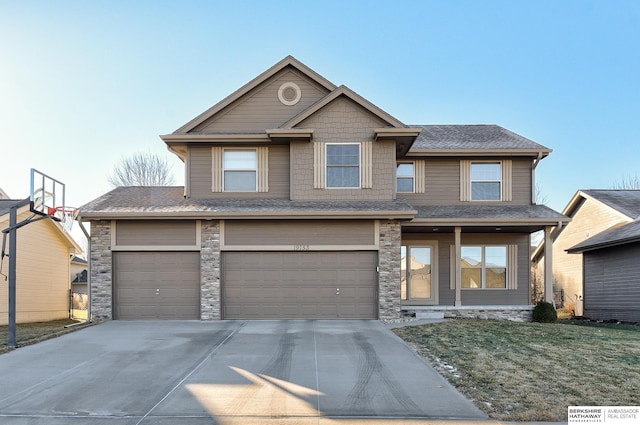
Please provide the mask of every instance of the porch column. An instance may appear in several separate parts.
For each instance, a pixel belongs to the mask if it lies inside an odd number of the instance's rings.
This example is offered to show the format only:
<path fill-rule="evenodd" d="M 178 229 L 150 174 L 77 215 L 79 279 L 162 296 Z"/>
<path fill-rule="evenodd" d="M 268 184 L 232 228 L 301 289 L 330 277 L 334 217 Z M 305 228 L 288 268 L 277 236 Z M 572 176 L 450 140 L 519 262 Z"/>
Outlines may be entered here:
<path fill-rule="evenodd" d="M 457 226 L 455 229 L 454 237 L 455 243 L 455 301 L 454 306 L 462 306 L 461 299 L 461 227 Z"/>
<path fill-rule="evenodd" d="M 546 226 L 544 232 L 545 237 L 544 246 L 544 300 L 550 303 L 554 304 L 553 289 L 553 248 L 552 243 L 551 232 L 552 226 Z"/>

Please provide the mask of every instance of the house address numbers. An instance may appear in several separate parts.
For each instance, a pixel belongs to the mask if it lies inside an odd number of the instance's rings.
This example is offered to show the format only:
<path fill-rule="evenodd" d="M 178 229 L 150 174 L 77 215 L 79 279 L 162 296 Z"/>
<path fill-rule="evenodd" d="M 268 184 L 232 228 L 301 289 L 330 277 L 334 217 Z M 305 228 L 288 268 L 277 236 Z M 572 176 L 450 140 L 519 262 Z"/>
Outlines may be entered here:
<path fill-rule="evenodd" d="M 294 251 L 310 251 L 310 245 L 306 244 L 300 244 L 298 245 L 294 245 L 293 248 Z"/>

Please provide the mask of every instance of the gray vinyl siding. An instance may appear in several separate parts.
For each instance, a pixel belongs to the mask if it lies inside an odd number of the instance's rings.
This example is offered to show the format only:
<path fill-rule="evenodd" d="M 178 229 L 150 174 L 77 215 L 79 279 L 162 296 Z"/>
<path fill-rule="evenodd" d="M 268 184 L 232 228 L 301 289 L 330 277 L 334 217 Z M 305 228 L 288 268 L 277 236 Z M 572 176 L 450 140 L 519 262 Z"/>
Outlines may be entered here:
<path fill-rule="evenodd" d="M 189 157 L 188 164 L 190 168 L 188 175 L 188 197 L 199 199 L 216 198 L 266 198 L 289 199 L 289 145 L 283 145 L 269 146 L 268 156 L 269 160 L 269 169 L 268 173 L 269 187 L 269 192 L 251 192 L 247 193 L 231 192 L 212 192 L 212 155 L 211 146 L 193 146 L 189 148 Z"/>
<path fill-rule="evenodd" d="M 206 121 L 195 128 L 193 132 L 250 132 L 255 131 L 262 132 L 266 129 L 277 128 L 294 116 L 306 109 L 326 95 L 329 92 L 292 68 L 286 68 L 217 114 L 210 120 Z M 300 87 L 302 97 L 297 104 L 290 106 L 282 104 L 278 98 L 278 90 L 282 84 L 287 82 L 293 82 Z"/>
<path fill-rule="evenodd" d="M 453 205 L 467 203 L 460 200 L 460 158 L 426 158 L 425 163 L 425 194 L 419 194 L 403 193 L 396 195 L 400 198 L 407 199 L 412 205 Z M 524 158 L 477 158 L 478 161 L 512 159 L 512 200 L 508 204 L 515 205 L 531 205 L 532 160 Z"/>
<path fill-rule="evenodd" d="M 116 225 L 116 244 L 119 246 L 188 246 L 196 244 L 196 222 L 192 220 L 155 220 L 151 221 L 135 220 L 129 220 L 125 221 L 118 221 Z"/>
<path fill-rule="evenodd" d="M 490 234 L 461 234 L 461 241 L 463 245 L 474 244 L 501 244 L 508 245 L 513 244 L 517 245 L 518 253 L 517 276 L 518 282 L 516 290 L 492 290 L 482 289 L 461 291 L 462 306 L 483 305 L 530 305 L 530 295 L 529 234 L 506 234 L 502 235 Z M 438 241 L 438 283 L 439 295 L 438 305 L 453 306 L 455 301 L 455 291 L 450 289 L 451 251 L 450 247 L 454 244 L 454 234 L 412 234 L 403 237 L 403 244 L 410 239 L 415 244 L 421 239 Z"/>
<path fill-rule="evenodd" d="M 332 246 L 349 245 L 369 245 L 374 246 L 376 238 L 374 221 L 357 220 L 349 221 L 334 221 L 312 220 L 291 221 L 275 220 L 225 220 L 224 225 L 224 244 L 229 246 L 234 245 L 272 245 L 283 246 L 306 245 L 328 245 Z"/>
<path fill-rule="evenodd" d="M 594 251 L 583 252 L 584 264 L 584 315 L 592 319 L 601 320 L 617 320 L 631 322 L 640 322 L 640 264 L 638 260 L 640 256 L 640 242 Z"/>

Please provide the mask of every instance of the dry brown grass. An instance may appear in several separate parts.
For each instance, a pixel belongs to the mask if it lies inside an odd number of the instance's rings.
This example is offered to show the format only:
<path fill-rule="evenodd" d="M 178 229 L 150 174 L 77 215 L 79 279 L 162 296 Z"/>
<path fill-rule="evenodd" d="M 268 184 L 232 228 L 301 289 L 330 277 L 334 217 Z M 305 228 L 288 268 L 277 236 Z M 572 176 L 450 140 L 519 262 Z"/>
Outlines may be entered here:
<path fill-rule="evenodd" d="M 32 344 L 67 333 L 71 332 L 78 329 L 78 327 L 70 328 L 64 328 L 68 325 L 78 323 L 76 320 L 66 319 L 52 321 L 32 323 L 17 324 L 16 329 L 16 341 L 19 347 Z M 8 338 L 8 326 L 3 324 L 0 328 L 0 355 L 14 349 L 7 346 Z"/>
<path fill-rule="evenodd" d="M 396 333 L 411 345 L 432 364 L 455 386 L 493 419 L 517 421 L 567 421 L 567 406 L 586 405 L 637 405 L 640 386 L 640 327 L 625 325 L 606 325 L 576 326 L 580 322 L 566 321 L 555 324 L 525 323 L 479 320 L 451 320 L 441 323 L 395 329 Z"/>

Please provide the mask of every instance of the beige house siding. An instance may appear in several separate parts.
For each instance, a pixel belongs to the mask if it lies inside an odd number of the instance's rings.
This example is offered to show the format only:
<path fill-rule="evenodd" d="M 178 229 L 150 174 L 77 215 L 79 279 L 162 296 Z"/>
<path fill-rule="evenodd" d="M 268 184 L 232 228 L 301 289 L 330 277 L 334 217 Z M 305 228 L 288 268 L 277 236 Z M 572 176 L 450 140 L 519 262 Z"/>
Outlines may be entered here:
<path fill-rule="evenodd" d="M 264 155 L 268 160 L 268 192 L 213 192 L 214 181 L 218 181 L 220 189 L 222 184 L 221 172 L 218 179 L 214 180 L 212 158 L 214 157 L 211 146 L 190 146 L 188 164 L 190 168 L 188 175 L 188 191 L 189 197 L 200 199 L 215 198 L 268 198 L 289 199 L 289 145 L 276 145 L 267 147 L 269 155 Z M 264 172 L 263 168 L 258 172 Z"/>
<path fill-rule="evenodd" d="M 195 245 L 198 243 L 197 226 L 195 221 L 191 220 L 157 220 L 151 221 L 137 220 L 123 221 L 117 221 L 114 234 L 115 238 L 115 245 L 120 246 L 184 246 Z"/>
<path fill-rule="evenodd" d="M 223 131 L 238 132 L 246 132 L 257 131 L 262 132 L 266 129 L 277 128 L 294 116 L 301 112 L 326 95 L 329 92 L 292 68 L 286 68 L 262 84 L 254 89 L 237 101 L 233 103 L 211 119 L 206 121 L 195 128 L 193 132 L 219 132 Z M 286 82 L 293 82 L 299 86 L 301 93 L 300 101 L 294 105 L 288 106 L 280 102 L 278 98 L 278 89 Z"/>
<path fill-rule="evenodd" d="M 345 98 L 339 98 L 301 123 L 299 127 L 315 129 L 312 143 L 291 142 L 291 182 L 291 200 L 392 200 L 395 192 L 395 142 L 372 142 L 375 128 L 386 126 L 385 122 L 366 111 L 352 101 Z M 370 167 L 362 162 L 369 157 L 368 147 L 361 150 L 361 189 L 326 189 L 313 187 L 324 186 L 324 170 L 317 170 L 317 167 L 323 167 L 324 158 L 315 158 L 325 150 L 318 148 L 318 144 L 335 143 L 372 143 L 370 157 L 372 162 Z"/>
<path fill-rule="evenodd" d="M 585 240 L 602 232 L 619 223 L 631 222 L 629 218 L 609 207 L 592 199 L 586 198 L 572 216 L 572 220 L 562 231 L 553 243 L 553 273 L 556 289 L 563 289 L 565 293 L 565 300 L 575 301 L 576 297 L 583 295 L 583 275 L 582 254 L 568 254 L 565 250 L 570 248 Z M 541 261 L 538 267 L 542 268 L 544 261 Z"/>
<path fill-rule="evenodd" d="M 371 250 L 377 248 L 376 243 L 377 239 L 375 222 L 370 220 L 336 220 L 332 221 L 320 220 L 301 220 L 297 221 L 275 220 L 225 220 L 223 228 L 223 243 L 224 247 L 241 246 L 278 246 L 280 250 L 307 250 L 314 246 L 324 246 L 326 250 L 349 245 L 369 246 Z"/>
<path fill-rule="evenodd" d="M 66 239 L 59 233 L 63 231 L 56 228 L 57 224 L 48 219 L 29 224 L 17 230 L 16 306 L 16 323 L 25 323 L 69 318 L 69 297 L 71 265 L 71 254 L 76 254 L 74 250 Z M 4 280 L 0 294 L 0 325 L 6 325 L 8 321 L 8 294 L 6 282 Z M 8 274 L 9 260 L 6 256 L 2 264 L 3 274 Z M 28 210 L 18 215 L 18 222 L 27 218 L 32 214 Z M 0 223 L 0 228 L 6 228 L 8 224 L 8 213 Z M 7 237 L 7 253 L 9 249 L 9 238 Z"/>
<path fill-rule="evenodd" d="M 455 205 L 467 203 L 471 201 L 462 201 L 461 173 L 463 169 L 460 159 L 448 158 L 425 158 L 424 179 L 425 194 L 402 193 L 399 197 L 406 198 L 412 205 Z M 531 168 L 532 163 L 530 159 L 513 158 L 508 161 L 510 165 L 503 165 L 505 173 L 511 170 L 510 179 L 503 177 L 504 183 L 511 186 L 508 196 L 503 192 L 503 198 L 512 205 L 530 205 L 532 189 Z M 479 161 L 493 160 L 500 162 L 500 158 L 489 159 L 485 158 L 478 158 Z"/>

